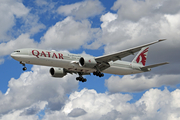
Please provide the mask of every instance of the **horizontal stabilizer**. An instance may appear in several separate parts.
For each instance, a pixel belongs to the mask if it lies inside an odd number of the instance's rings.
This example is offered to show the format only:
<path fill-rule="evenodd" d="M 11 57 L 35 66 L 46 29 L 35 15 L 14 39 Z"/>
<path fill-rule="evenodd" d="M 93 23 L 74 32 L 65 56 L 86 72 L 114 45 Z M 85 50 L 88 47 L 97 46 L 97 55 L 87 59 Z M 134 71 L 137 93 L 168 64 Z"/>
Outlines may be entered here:
<path fill-rule="evenodd" d="M 143 67 L 141 67 L 141 70 L 145 71 L 149 71 L 149 69 L 160 66 L 167 64 L 170 64 L 167 62 L 163 62 L 165 63 L 161 63 L 147 66 Z"/>

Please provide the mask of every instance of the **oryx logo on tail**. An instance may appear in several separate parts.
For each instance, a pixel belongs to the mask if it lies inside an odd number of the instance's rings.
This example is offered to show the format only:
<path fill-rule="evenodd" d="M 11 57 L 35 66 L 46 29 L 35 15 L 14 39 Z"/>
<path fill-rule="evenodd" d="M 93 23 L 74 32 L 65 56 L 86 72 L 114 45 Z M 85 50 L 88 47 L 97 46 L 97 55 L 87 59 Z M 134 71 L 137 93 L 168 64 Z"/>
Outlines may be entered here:
<path fill-rule="evenodd" d="M 140 64 L 144 66 L 145 66 L 147 58 L 147 54 L 149 49 L 148 45 L 147 47 L 142 48 L 140 51 L 133 60 L 133 61 L 131 62 Z"/>
<path fill-rule="evenodd" d="M 147 48 L 142 52 L 139 54 L 136 60 L 137 63 L 141 62 L 143 65 L 144 67 L 146 62 L 147 56 L 147 55 L 149 47 Z"/>

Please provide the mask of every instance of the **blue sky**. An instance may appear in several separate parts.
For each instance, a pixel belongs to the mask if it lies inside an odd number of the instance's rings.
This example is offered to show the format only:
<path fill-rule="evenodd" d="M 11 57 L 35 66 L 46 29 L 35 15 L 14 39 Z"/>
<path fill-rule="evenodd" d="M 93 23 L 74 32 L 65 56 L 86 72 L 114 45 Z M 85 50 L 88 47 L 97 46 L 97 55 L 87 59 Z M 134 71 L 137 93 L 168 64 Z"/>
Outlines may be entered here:
<path fill-rule="evenodd" d="M 177 0 L 153 0 L 149 1 L 137 0 L 111 0 L 107 1 L 103 0 L 35 0 L 0 0 L 0 11 L 0 75 L 1 79 L 0 88 L 0 120 L 13 119 L 47 120 L 48 119 L 78 120 L 93 119 L 104 120 L 125 119 L 138 120 L 142 119 L 175 120 L 180 119 L 179 115 L 180 101 L 179 103 L 180 93 L 179 85 L 180 81 L 179 47 L 180 43 L 179 37 L 180 29 L 180 10 L 179 12 L 180 2 Z M 10 55 L 15 49 L 24 48 L 30 48 L 53 49 L 59 51 L 65 51 L 78 54 L 87 54 L 95 56 L 99 56 L 119 51 L 164 38 L 168 40 L 154 45 L 150 47 L 147 60 L 147 65 L 168 61 L 170 64 L 154 69 L 150 72 L 134 75 L 120 76 L 107 74 L 102 78 L 94 76 L 84 76 L 89 80 L 85 83 L 77 82 L 75 79 L 78 75 L 68 75 L 62 78 L 54 78 L 50 76 L 49 71 L 50 67 L 27 65 L 27 71 L 22 71 L 23 66 L 19 62 L 12 59 Z M 131 61 L 134 56 L 130 56 L 122 60 Z"/>

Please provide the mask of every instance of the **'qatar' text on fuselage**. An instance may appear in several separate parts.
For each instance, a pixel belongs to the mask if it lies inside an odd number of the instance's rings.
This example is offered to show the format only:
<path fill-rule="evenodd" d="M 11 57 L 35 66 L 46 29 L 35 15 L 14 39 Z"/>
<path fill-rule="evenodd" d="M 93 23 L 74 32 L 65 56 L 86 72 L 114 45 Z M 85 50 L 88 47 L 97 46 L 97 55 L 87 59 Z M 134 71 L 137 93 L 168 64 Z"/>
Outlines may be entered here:
<path fill-rule="evenodd" d="M 60 53 L 58 53 L 57 54 L 53 52 L 54 53 L 47 51 L 45 53 L 44 51 L 40 52 L 38 50 L 32 50 L 32 55 L 36 56 L 37 58 L 39 58 L 39 56 L 49 57 L 50 58 L 52 57 L 52 58 L 57 58 L 57 59 L 65 59 L 63 58 L 63 54 Z M 58 54 L 58 55 L 57 55 Z"/>

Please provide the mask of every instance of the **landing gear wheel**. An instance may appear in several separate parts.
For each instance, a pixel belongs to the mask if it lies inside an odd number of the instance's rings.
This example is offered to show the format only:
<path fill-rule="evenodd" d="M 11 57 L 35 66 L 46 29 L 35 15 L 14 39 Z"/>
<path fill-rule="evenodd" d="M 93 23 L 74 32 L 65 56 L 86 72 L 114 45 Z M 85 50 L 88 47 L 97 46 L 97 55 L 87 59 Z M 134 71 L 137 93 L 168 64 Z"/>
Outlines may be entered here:
<path fill-rule="evenodd" d="M 104 77 L 104 74 L 102 73 L 98 76 L 100 77 Z"/>
<path fill-rule="evenodd" d="M 23 71 L 26 71 L 28 69 L 25 67 L 24 66 Z"/>
<path fill-rule="evenodd" d="M 88 80 L 82 77 L 83 73 L 84 72 L 78 72 L 79 76 L 80 77 L 76 77 L 77 82 L 78 81 L 85 82 Z"/>
<path fill-rule="evenodd" d="M 20 60 L 20 65 L 21 63 L 24 67 L 23 66 L 23 71 L 27 70 L 27 68 L 25 66 L 25 62 L 21 61 Z"/>
<path fill-rule="evenodd" d="M 104 74 L 98 71 L 94 72 L 93 71 L 93 75 L 100 76 L 98 77 L 103 77 L 104 75 Z"/>
<path fill-rule="evenodd" d="M 86 79 L 81 76 L 80 77 L 76 77 L 77 82 L 78 81 L 85 82 L 88 80 Z"/>
<path fill-rule="evenodd" d="M 84 78 L 83 77 L 82 82 L 86 82 L 88 80 Z"/>

